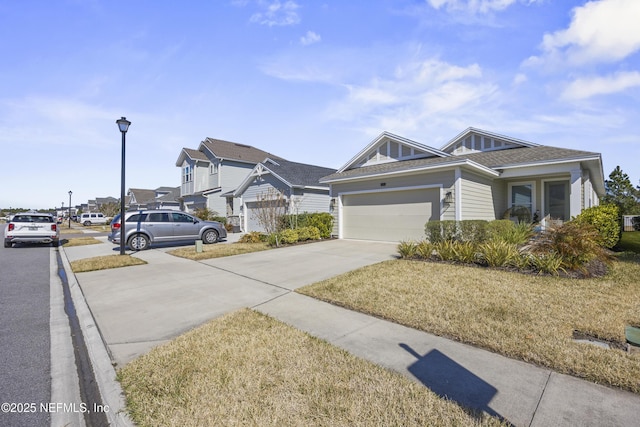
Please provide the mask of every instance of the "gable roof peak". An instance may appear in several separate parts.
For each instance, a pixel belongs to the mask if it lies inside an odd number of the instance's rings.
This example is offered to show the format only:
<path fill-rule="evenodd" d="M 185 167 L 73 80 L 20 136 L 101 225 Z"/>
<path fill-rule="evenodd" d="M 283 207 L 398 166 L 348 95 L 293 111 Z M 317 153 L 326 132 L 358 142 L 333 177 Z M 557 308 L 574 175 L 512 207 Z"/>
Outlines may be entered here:
<path fill-rule="evenodd" d="M 445 152 L 429 146 L 419 143 L 415 141 L 392 133 L 384 130 L 383 132 L 358 153 L 341 168 L 337 172 L 342 172 L 350 168 L 358 165 L 362 166 L 361 161 L 367 162 L 366 157 L 386 144 L 392 142 L 398 144 L 398 147 L 406 147 L 411 153 L 407 155 L 402 154 L 401 148 L 395 157 L 387 151 L 387 154 L 378 155 L 378 157 L 382 157 L 381 162 L 398 161 L 421 157 L 448 157 L 452 155 Z"/>

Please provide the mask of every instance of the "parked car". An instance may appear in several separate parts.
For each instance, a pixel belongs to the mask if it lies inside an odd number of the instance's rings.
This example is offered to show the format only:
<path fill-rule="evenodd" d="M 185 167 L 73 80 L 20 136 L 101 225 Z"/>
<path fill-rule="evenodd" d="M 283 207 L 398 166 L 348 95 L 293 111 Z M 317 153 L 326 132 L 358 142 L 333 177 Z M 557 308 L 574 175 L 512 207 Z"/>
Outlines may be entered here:
<path fill-rule="evenodd" d="M 148 249 L 150 245 L 154 243 L 202 240 L 205 244 L 212 244 L 217 242 L 221 239 L 226 238 L 227 234 L 223 224 L 216 221 L 205 221 L 184 212 L 172 210 L 139 210 L 125 213 L 125 225 L 124 240 L 127 246 L 136 251 Z M 111 223 L 112 231 L 108 237 L 109 241 L 115 244 L 120 244 L 122 226 L 119 215 Z"/>
<path fill-rule="evenodd" d="M 82 213 L 79 222 L 85 226 L 96 225 L 102 225 L 107 224 L 108 220 L 103 214 L 98 212 L 99 213 Z"/>
<path fill-rule="evenodd" d="M 15 243 L 50 243 L 54 246 L 57 246 L 59 242 L 59 229 L 55 217 L 49 213 L 29 212 L 16 214 L 5 227 L 4 234 L 4 248 L 10 248 Z"/>

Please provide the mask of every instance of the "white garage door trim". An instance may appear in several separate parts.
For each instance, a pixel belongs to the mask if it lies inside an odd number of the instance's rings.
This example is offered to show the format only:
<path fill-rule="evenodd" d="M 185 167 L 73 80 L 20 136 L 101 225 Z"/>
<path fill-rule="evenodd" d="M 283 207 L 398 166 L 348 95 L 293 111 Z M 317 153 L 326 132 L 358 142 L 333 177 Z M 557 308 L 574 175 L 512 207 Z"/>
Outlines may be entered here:
<path fill-rule="evenodd" d="M 443 184 L 431 184 L 433 185 L 428 185 L 404 187 L 384 188 L 378 189 L 354 191 L 340 192 L 338 194 L 338 236 L 340 239 L 344 238 L 344 213 L 343 198 L 344 196 L 377 193 L 390 192 L 409 191 L 418 190 L 439 189 L 439 216 L 438 220 L 442 219 L 443 203 L 442 201 L 444 196 L 443 191 Z"/>

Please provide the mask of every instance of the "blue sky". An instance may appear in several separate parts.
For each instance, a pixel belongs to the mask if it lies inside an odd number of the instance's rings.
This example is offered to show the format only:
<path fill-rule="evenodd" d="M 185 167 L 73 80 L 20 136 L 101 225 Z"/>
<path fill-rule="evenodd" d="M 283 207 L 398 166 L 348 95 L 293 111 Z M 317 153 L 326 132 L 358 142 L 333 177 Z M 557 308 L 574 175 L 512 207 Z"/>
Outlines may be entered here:
<path fill-rule="evenodd" d="M 4 152 L 0 178 L 0 207 L 44 208 L 68 205 L 68 190 L 73 190 L 73 205 L 98 197 L 119 196 L 121 136 L 114 121 L 124 115 L 133 122 L 127 134 L 126 188 L 151 188 L 180 185 L 180 170 L 174 165 L 183 147 L 196 148 L 204 138 L 211 137 L 249 144 L 294 161 L 339 168 L 384 130 L 438 148 L 470 126 L 537 143 L 602 153 L 605 179 L 618 164 L 636 186 L 640 179 L 640 24 L 640 0 L 559 1 L 555 0 L 346 0 L 324 1 L 286 0 L 194 0 L 181 2 L 165 0 L 0 0 L 0 143 Z"/>

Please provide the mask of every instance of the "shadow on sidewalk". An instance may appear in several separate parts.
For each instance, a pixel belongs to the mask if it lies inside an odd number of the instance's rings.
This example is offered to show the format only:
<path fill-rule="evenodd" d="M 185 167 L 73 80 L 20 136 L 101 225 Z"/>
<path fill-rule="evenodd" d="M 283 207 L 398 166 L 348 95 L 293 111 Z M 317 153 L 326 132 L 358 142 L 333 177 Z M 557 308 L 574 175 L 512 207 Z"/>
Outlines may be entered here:
<path fill-rule="evenodd" d="M 490 408 L 489 404 L 497 392 L 497 389 L 437 350 L 432 350 L 423 356 L 419 354 L 407 344 L 402 343 L 398 345 L 418 360 L 408 367 L 410 373 L 427 387 L 439 396 L 455 402 L 466 409 L 470 409 L 469 414 L 479 419 L 480 414 L 476 411 L 481 411 L 506 421 L 501 415 Z"/>

